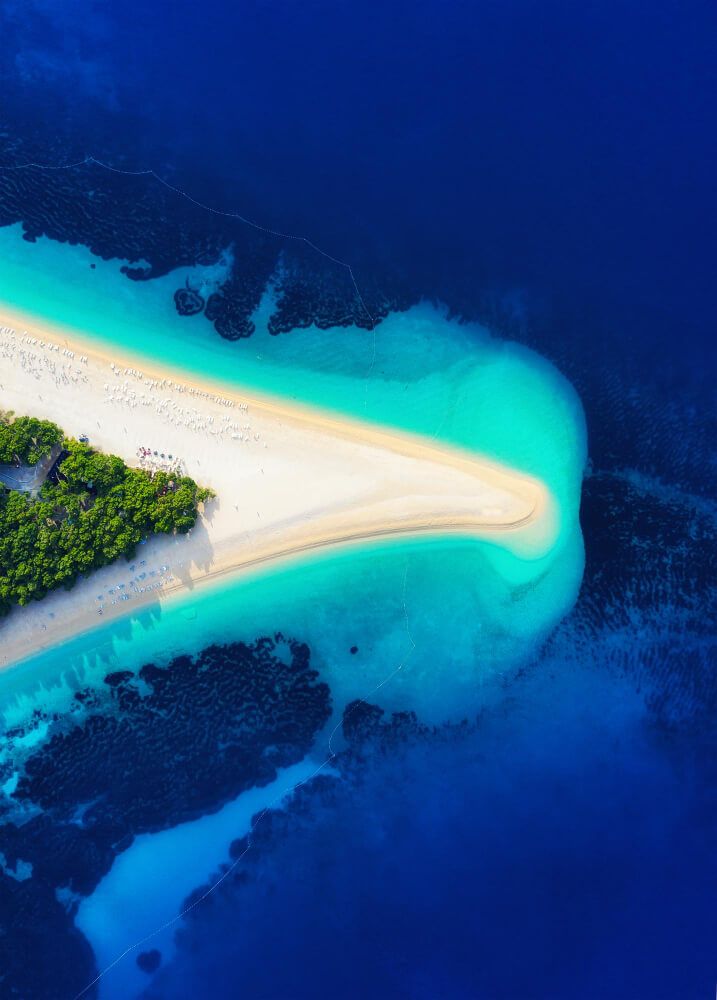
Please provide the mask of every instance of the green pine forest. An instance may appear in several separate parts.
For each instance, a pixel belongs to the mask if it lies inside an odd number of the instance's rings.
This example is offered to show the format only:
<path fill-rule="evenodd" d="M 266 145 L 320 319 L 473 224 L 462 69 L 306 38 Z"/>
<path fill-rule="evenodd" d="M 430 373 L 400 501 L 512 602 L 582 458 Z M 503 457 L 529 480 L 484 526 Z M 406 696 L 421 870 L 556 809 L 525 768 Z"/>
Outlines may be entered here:
<path fill-rule="evenodd" d="M 58 443 L 64 449 L 55 482 L 46 481 L 36 497 L 0 486 L 0 616 L 8 613 L 13 605 L 25 605 L 60 587 L 71 588 L 77 579 L 122 557 L 132 558 L 139 543 L 154 534 L 187 533 L 197 521 L 198 506 L 215 495 L 208 489 L 199 487 L 192 479 L 178 473 L 154 472 L 128 467 L 120 458 L 93 450 L 89 445 L 66 437 L 60 427 L 49 421 L 0 413 L 0 463 L 35 464 Z"/>

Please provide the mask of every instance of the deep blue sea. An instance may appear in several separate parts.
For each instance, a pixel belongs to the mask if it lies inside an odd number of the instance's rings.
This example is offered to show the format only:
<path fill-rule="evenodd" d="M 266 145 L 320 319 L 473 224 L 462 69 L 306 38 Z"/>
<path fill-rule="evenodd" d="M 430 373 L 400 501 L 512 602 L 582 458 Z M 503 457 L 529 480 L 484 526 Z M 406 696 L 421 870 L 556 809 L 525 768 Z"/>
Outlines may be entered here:
<path fill-rule="evenodd" d="M 580 506 L 586 569 L 574 608 L 516 667 L 494 677 L 481 709 L 443 724 L 380 692 L 342 717 L 335 757 L 324 767 L 334 692 L 319 670 L 312 640 L 258 614 L 254 636 L 207 632 L 204 650 L 172 648 L 171 663 L 152 667 L 159 650 L 130 635 L 133 651 L 72 692 L 72 712 L 51 690 L 0 679 L 4 724 L 0 760 L 0 997 L 291 1000 L 380 998 L 390 1000 L 701 1000 L 717 988 L 717 337 L 716 7 L 710 3 L 389 1 L 361 6 L 344 0 L 100 4 L 86 0 L 0 0 L 0 227 L 17 229 L 37 253 L 79 245 L 104 261 L 124 261 L 122 279 L 140 297 L 199 266 L 219 276 L 171 286 L 178 322 L 201 322 L 201 341 L 241 354 L 251 348 L 267 287 L 275 289 L 268 330 L 278 364 L 295 365 L 355 327 L 379 343 L 393 316 L 427 303 L 539 352 L 572 382 L 584 407 L 589 450 Z M 437 607 L 430 649 L 442 685 L 451 683 L 446 664 L 468 662 L 470 624 Z M 366 591 L 348 588 L 343 602 L 341 639 L 354 626 L 355 664 L 375 640 Z M 184 369 L 193 367 L 191 345 L 180 336 L 165 345 Z M 324 616 L 321 648 L 332 649 L 332 617 Z"/>

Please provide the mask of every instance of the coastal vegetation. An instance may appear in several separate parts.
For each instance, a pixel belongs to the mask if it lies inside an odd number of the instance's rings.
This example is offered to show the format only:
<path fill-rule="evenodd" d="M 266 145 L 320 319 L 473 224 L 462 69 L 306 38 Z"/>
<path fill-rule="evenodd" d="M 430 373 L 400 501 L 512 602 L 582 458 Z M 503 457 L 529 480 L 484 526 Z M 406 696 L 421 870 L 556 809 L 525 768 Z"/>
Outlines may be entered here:
<path fill-rule="evenodd" d="M 6 614 L 14 604 L 24 605 L 61 586 L 70 589 L 77 579 L 124 556 L 131 559 L 138 545 L 153 534 L 187 533 L 197 521 L 198 506 L 214 495 L 211 490 L 199 487 L 192 479 L 177 472 L 149 471 L 128 467 L 121 458 L 96 451 L 87 444 L 66 437 L 56 424 L 23 417 L 12 420 L 4 414 L 0 429 L 0 462 L 12 453 L 11 461 L 36 462 L 60 442 L 63 450 L 58 465 L 36 496 L 0 487 L 0 615 Z"/>
<path fill-rule="evenodd" d="M 53 446 L 61 443 L 64 435 L 61 429 L 50 421 L 26 416 L 13 419 L 12 413 L 0 411 L 0 463 L 20 463 L 33 465 L 49 454 Z"/>

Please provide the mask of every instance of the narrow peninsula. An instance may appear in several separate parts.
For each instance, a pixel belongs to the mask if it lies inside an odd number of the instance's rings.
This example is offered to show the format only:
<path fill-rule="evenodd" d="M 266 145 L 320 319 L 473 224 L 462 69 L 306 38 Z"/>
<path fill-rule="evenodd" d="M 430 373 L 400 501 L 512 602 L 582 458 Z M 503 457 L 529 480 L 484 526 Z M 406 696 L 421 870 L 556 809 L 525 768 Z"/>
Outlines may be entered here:
<path fill-rule="evenodd" d="M 40 320 L 5 310 L 0 317 L 0 359 L 9 378 L 0 381 L 0 406 L 28 416 L 53 420 L 77 441 L 63 465 L 76 489 L 105 473 L 112 477 L 113 461 L 90 456 L 79 438 L 87 435 L 96 449 L 155 472 L 147 479 L 136 470 L 116 471 L 119 478 L 128 477 L 130 495 L 141 483 L 147 491 L 146 508 L 131 529 L 121 514 L 127 503 L 95 497 L 87 521 L 110 517 L 112 526 L 95 553 L 66 571 L 70 574 L 108 562 L 147 536 L 140 565 L 125 573 L 121 561 L 97 570 L 90 579 L 78 581 L 71 593 L 59 592 L 21 609 L 0 627 L 0 666 L 11 664 L 47 646 L 91 628 L 103 620 L 128 613 L 221 574 L 249 571 L 263 564 L 329 546 L 363 543 L 386 537 L 454 533 L 487 540 L 532 561 L 549 552 L 560 529 L 552 495 L 542 481 L 467 450 L 252 391 L 196 381 L 158 363 L 104 353 L 95 342 Z M 189 534 L 182 533 L 182 515 L 204 496 L 195 480 L 217 496 Z M 168 490 L 168 461 L 180 467 L 187 481 Z M 95 462 L 98 474 L 82 465 Z M 36 585 L 52 589 L 52 579 Z"/>

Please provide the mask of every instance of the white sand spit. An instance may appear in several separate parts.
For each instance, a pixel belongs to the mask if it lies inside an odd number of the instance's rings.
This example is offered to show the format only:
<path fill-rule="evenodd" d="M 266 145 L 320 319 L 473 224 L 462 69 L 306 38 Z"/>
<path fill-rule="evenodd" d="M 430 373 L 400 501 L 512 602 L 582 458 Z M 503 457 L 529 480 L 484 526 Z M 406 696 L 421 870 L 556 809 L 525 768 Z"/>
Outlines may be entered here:
<path fill-rule="evenodd" d="M 92 445 L 122 457 L 128 464 L 180 468 L 218 494 L 189 536 L 156 538 L 140 547 L 134 563 L 119 562 L 78 583 L 70 592 L 58 592 L 28 607 L 15 610 L 0 626 L 0 667 L 115 616 L 166 598 L 221 573 L 244 571 L 263 563 L 332 545 L 356 543 L 391 535 L 455 532 L 497 539 L 523 556 L 543 555 L 555 537 L 550 497 L 541 482 L 470 453 L 438 446 L 436 442 L 233 387 L 195 381 L 157 364 L 103 353 L 86 340 L 40 321 L 4 311 L 0 315 L 0 408 L 54 420 L 71 436 L 87 435 Z"/>

